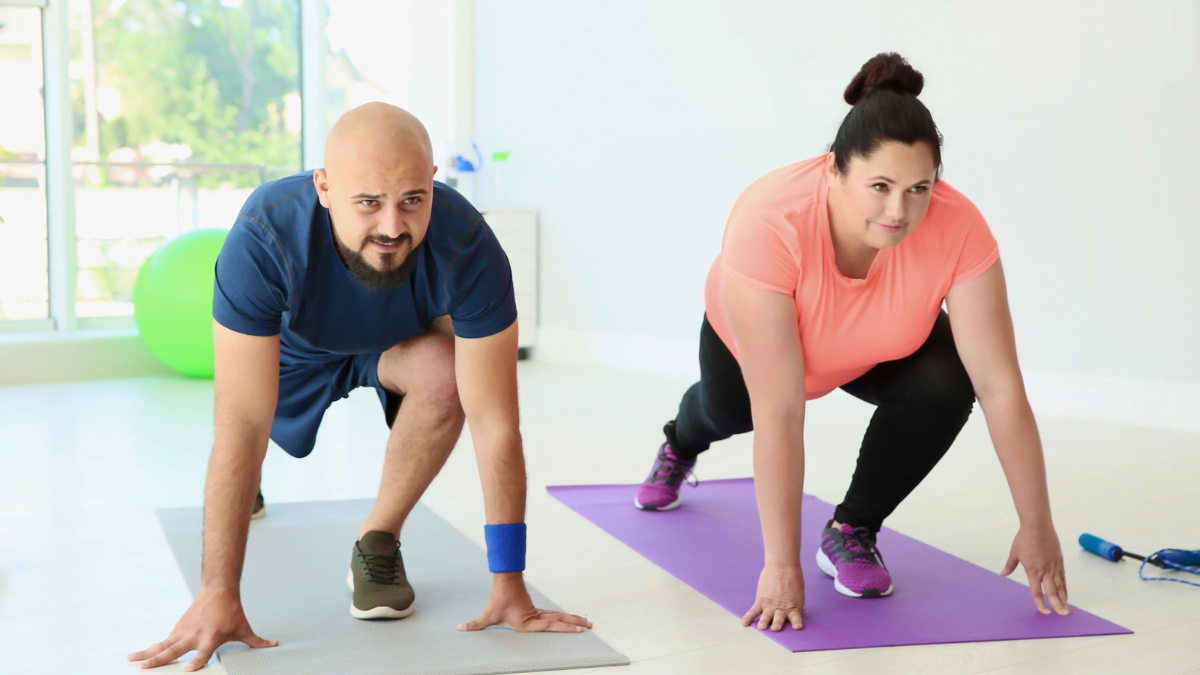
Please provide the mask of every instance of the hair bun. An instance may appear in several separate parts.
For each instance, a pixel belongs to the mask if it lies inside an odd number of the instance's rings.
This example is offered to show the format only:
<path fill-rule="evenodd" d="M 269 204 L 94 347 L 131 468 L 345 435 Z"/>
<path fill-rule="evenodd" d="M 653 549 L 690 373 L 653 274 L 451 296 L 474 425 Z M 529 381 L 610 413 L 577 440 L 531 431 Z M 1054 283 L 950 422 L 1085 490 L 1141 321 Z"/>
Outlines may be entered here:
<path fill-rule="evenodd" d="M 913 68 L 903 57 L 896 53 L 880 53 L 866 62 L 847 87 L 844 94 L 845 101 L 852 106 L 874 91 L 889 90 L 918 96 L 923 88 L 924 79 L 921 73 Z"/>

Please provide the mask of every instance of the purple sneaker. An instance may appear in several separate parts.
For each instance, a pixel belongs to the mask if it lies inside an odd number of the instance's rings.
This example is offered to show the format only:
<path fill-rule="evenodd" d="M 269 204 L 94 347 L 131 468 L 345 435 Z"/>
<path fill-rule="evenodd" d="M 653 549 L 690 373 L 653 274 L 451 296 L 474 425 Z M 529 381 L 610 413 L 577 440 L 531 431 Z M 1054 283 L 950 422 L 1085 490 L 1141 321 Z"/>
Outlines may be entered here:
<path fill-rule="evenodd" d="M 635 506 L 640 509 L 653 511 L 676 509 L 680 504 L 680 488 L 685 479 L 690 476 L 697 459 L 685 460 L 676 456 L 668 443 L 664 443 L 659 449 L 653 470 L 640 487 L 635 500 Z"/>
<path fill-rule="evenodd" d="M 834 579 L 835 589 L 841 594 L 851 597 L 876 598 L 889 596 L 893 591 L 892 579 L 875 544 L 873 537 L 867 528 L 855 528 L 843 523 L 840 528 L 834 528 L 832 519 L 823 532 L 821 548 L 817 552 L 817 562 L 823 572 Z"/>

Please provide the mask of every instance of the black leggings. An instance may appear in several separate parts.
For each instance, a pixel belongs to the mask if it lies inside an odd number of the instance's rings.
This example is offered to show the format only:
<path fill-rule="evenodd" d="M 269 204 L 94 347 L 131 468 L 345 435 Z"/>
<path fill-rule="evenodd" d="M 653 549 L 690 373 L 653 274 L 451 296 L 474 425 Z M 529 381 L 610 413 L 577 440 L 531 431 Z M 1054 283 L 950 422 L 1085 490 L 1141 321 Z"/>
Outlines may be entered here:
<path fill-rule="evenodd" d="M 841 389 L 877 407 L 865 434 L 853 478 L 845 497 L 833 515 L 837 521 L 878 532 L 883 522 L 944 456 L 969 417 L 975 398 L 973 387 L 954 345 L 948 314 L 941 312 L 928 339 L 916 352 L 902 359 L 881 363 Z M 711 443 L 753 430 L 750 400 L 740 366 L 705 318 L 701 329 L 700 350 L 701 379 L 684 394 L 677 418 L 664 429 L 675 454 L 688 459 L 709 448 Z"/>

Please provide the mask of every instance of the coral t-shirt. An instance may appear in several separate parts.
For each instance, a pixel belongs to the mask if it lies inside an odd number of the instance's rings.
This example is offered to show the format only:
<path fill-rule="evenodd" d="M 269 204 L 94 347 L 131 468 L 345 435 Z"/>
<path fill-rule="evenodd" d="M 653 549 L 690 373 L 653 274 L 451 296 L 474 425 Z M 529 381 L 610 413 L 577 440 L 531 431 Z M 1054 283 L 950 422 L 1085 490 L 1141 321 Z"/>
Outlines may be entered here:
<path fill-rule="evenodd" d="M 836 266 L 828 216 L 826 154 L 775 170 L 756 181 L 739 196 L 728 219 L 721 252 L 709 271 L 704 292 L 708 322 L 737 359 L 738 353 L 720 289 L 720 274 L 753 287 L 794 297 L 804 361 L 806 398 L 818 398 L 866 373 L 878 363 L 899 359 L 914 353 L 928 338 L 949 288 L 972 280 L 992 266 L 999 257 L 998 245 L 976 205 L 944 181 L 935 183 L 927 212 L 918 227 L 898 246 L 879 251 L 865 279 L 850 279 L 841 274 Z"/>

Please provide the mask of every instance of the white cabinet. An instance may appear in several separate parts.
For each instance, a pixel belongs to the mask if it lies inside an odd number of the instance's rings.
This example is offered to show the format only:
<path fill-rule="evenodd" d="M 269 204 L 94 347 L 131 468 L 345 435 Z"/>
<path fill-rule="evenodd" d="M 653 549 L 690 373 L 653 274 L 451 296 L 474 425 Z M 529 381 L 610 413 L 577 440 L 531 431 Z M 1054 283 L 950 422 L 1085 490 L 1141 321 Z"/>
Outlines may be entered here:
<path fill-rule="evenodd" d="M 508 257 L 512 270 L 515 295 L 518 313 L 519 348 L 528 348 L 536 345 L 538 318 L 538 252 L 537 211 L 530 209 L 491 208 L 482 211 L 486 221 L 494 232 Z"/>

